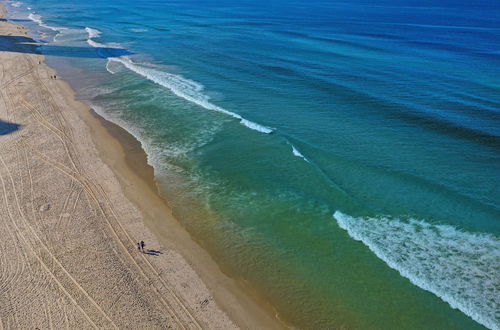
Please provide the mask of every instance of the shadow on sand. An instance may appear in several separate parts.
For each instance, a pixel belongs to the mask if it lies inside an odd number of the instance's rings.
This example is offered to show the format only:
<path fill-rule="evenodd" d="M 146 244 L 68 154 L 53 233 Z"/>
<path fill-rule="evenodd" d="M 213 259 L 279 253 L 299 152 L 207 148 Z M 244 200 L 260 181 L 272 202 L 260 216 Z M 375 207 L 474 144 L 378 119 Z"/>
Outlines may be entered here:
<path fill-rule="evenodd" d="M 63 46 L 38 43 L 29 37 L 21 36 L 10 36 L 2 35 L 0 38 L 0 51 L 16 52 L 23 53 L 40 54 L 52 56 L 87 58 L 104 58 L 117 57 L 125 55 L 132 55 L 132 53 L 123 48 L 105 47 L 98 47 L 94 48 L 88 47 L 83 47 Z"/>
<path fill-rule="evenodd" d="M 0 136 L 9 134 L 14 132 L 20 129 L 21 125 L 13 123 L 11 123 L 0 120 Z"/>
<path fill-rule="evenodd" d="M 144 253 L 150 255 L 155 256 L 159 256 L 160 254 L 164 254 L 160 251 L 151 249 L 149 249 L 144 252 Z"/>
<path fill-rule="evenodd" d="M 29 22 L 33 22 L 33 21 L 26 19 L 10 19 L 0 18 L 0 22 L 5 22 L 7 21 L 15 23 L 20 23 L 18 24 Z"/>

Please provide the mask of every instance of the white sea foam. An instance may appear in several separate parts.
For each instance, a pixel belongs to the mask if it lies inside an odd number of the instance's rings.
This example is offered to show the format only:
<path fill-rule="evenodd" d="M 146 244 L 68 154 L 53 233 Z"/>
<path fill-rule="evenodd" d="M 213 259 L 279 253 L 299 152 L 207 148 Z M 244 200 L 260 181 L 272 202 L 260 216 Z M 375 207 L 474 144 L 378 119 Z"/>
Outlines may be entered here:
<path fill-rule="evenodd" d="M 43 24 L 44 24 L 41 18 L 41 16 L 33 13 L 30 13 L 28 16 L 29 19 L 40 25 Z"/>
<path fill-rule="evenodd" d="M 273 132 L 273 129 L 270 128 L 256 123 L 245 119 L 241 117 L 239 115 L 235 118 L 239 118 L 241 124 L 251 129 L 267 134 L 269 134 Z"/>
<path fill-rule="evenodd" d="M 96 38 L 94 37 L 99 37 L 101 35 L 101 31 L 89 27 L 85 27 L 85 30 L 88 34 L 89 39 Z"/>
<path fill-rule="evenodd" d="M 141 28 L 131 28 L 129 29 L 131 32 L 140 33 L 144 33 L 149 31 L 149 30 Z"/>
<path fill-rule="evenodd" d="M 93 47 L 96 48 L 103 48 L 108 46 L 105 45 L 94 41 L 89 38 L 88 40 L 87 38 L 87 43 Z"/>
<path fill-rule="evenodd" d="M 464 232 L 448 225 L 433 225 L 420 220 L 411 219 L 407 220 L 382 217 L 378 218 L 355 218 L 337 211 L 334 216 L 339 226 L 346 231 L 354 239 L 362 242 L 381 259 L 417 286 L 433 293 L 452 306 L 458 309 L 482 325 L 496 330 L 500 329 L 500 296 L 498 292 L 500 285 L 500 239 L 490 234 Z"/>
<path fill-rule="evenodd" d="M 19 8 L 22 4 L 22 3 L 18 1 L 16 2 L 11 3 L 11 6 L 14 7 Z"/>
<path fill-rule="evenodd" d="M 176 95 L 184 99 L 200 106 L 206 109 L 222 113 L 239 120 L 241 124 L 253 130 L 268 134 L 273 133 L 273 129 L 248 120 L 236 113 L 229 111 L 210 102 L 210 97 L 203 93 L 204 86 L 196 82 L 178 75 L 170 73 L 136 63 L 127 56 L 112 57 L 105 54 L 100 54 L 104 57 L 107 57 L 108 62 L 115 62 L 120 63 L 125 67 L 151 81 L 168 89 Z M 100 31 L 87 27 L 85 29 L 89 35 L 86 43 L 95 48 L 101 48 L 112 47 L 112 45 L 95 42 L 93 38 L 100 36 Z M 113 72 L 108 69 L 111 74 Z"/>
<path fill-rule="evenodd" d="M 45 24 L 40 15 L 34 14 L 35 13 L 30 13 L 28 16 L 28 18 L 36 23 L 40 26 L 54 31 L 59 32 L 60 30 L 60 28 L 58 28 Z"/>
<path fill-rule="evenodd" d="M 298 150 L 293 144 L 289 143 L 292 148 L 292 152 L 294 156 L 301 158 L 307 162 L 309 162 L 309 161 L 305 156 L 301 154 Z"/>
<path fill-rule="evenodd" d="M 53 37 L 53 41 L 56 41 L 56 38 L 62 33 L 70 29 L 63 27 L 58 27 L 52 26 L 45 24 L 43 20 L 42 21 L 42 16 L 32 13 L 28 14 L 28 18 L 36 23 L 41 27 L 57 32 L 57 34 Z"/>
<path fill-rule="evenodd" d="M 171 174 L 175 171 L 182 171 L 182 169 L 170 163 L 165 161 L 165 157 L 172 158 L 183 157 L 188 153 L 212 141 L 215 134 L 222 126 L 220 122 L 204 127 L 203 131 L 198 134 L 196 138 L 184 143 L 179 143 L 159 144 L 152 136 L 150 131 L 146 128 L 134 125 L 130 125 L 127 121 L 122 118 L 119 113 L 110 113 L 103 108 L 92 103 L 88 102 L 90 107 L 101 116 L 107 120 L 123 128 L 137 139 L 140 143 L 142 149 L 147 153 L 147 163 L 155 168 L 155 175 L 161 175 L 166 171 Z"/>
<path fill-rule="evenodd" d="M 106 69 L 109 73 L 114 74 L 118 72 L 116 71 L 115 71 L 111 68 L 111 64 L 114 62 L 108 61 L 107 61 L 106 65 Z"/>
<path fill-rule="evenodd" d="M 310 161 L 289 141 L 287 139 L 286 142 L 292 149 L 292 154 L 297 157 L 301 158 L 305 161 L 309 163 L 310 163 Z"/>

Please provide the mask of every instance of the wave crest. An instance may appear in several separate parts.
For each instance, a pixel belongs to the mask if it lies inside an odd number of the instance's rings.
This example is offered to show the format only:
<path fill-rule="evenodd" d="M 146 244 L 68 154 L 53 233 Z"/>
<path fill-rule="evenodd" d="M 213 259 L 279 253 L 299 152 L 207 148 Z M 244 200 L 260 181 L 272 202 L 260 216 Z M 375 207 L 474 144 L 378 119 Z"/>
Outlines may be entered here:
<path fill-rule="evenodd" d="M 305 161 L 309 163 L 310 163 L 310 161 L 292 144 L 290 142 L 289 144 L 292 148 L 292 152 L 294 156 L 301 158 Z"/>
<path fill-rule="evenodd" d="M 61 34 L 68 30 L 68 28 L 62 27 L 57 27 L 46 24 L 45 23 L 42 19 L 42 16 L 34 13 L 30 13 L 28 16 L 29 19 L 36 23 L 41 27 L 57 32 L 57 34 L 53 37 L 53 41 L 56 41 L 56 38 Z"/>
<path fill-rule="evenodd" d="M 99 37 L 102 33 L 102 32 L 96 29 L 91 28 L 89 27 L 85 27 L 85 30 L 88 34 L 88 38 L 91 39 L 97 37 Z"/>
<path fill-rule="evenodd" d="M 43 20 L 41 15 L 33 14 L 35 13 L 30 13 L 28 16 L 28 18 L 36 23 L 40 26 L 51 30 L 57 32 L 61 32 L 67 29 L 67 28 L 62 27 L 58 27 L 52 26 L 45 24 Z"/>
<path fill-rule="evenodd" d="M 500 320 L 498 314 L 500 307 L 500 297 L 497 292 L 500 285 L 500 239 L 490 234 L 464 232 L 448 225 L 433 225 L 420 220 L 411 219 L 407 221 L 401 219 L 379 218 L 357 218 L 335 211 L 334 217 L 341 228 L 347 231 L 352 238 L 362 242 L 374 253 L 388 265 L 410 280 L 414 284 L 438 296 L 452 307 L 460 310 L 480 324 L 495 330 L 500 329 Z"/>
<path fill-rule="evenodd" d="M 176 95 L 190 102 L 200 106 L 208 110 L 219 112 L 239 120 L 240 124 L 256 131 L 267 134 L 273 133 L 274 129 L 251 121 L 244 118 L 239 114 L 229 111 L 210 102 L 210 97 L 203 93 L 204 86 L 196 82 L 178 75 L 159 70 L 136 63 L 127 56 L 120 56 L 114 57 L 102 56 L 107 58 L 108 62 L 112 61 L 120 63 L 130 70 L 153 82 L 166 88 Z M 92 39 L 100 36 L 102 32 L 89 27 L 85 28 L 89 36 L 86 43 L 95 48 L 107 48 L 109 45 L 96 42 Z M 108 69 L 111 74 L 113 72 Z"/>

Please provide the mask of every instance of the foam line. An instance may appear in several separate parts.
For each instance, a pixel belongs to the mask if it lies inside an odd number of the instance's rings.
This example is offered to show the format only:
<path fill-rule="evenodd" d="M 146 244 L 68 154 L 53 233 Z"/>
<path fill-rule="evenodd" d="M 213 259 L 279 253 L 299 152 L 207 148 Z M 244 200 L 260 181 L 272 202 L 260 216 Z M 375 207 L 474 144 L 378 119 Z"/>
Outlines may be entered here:
<path fill-rule="evenodd" d="M 500 330 L 500 321 L 498 314 L 500 307 L 500 296 L 497 291 L 500 286 L 500 239 L 490 234 L 465 232 L 448 225 L 435 225 L 419 220 L 411 219 L 407 220 L 387 217 L 373 218 L 356 218 L 337 211 L 333 216 L 341 228 L 347 231 L 353 239 L 363 242 L 376 256 L 420 288 L 431 292 L 446 302 L 452 307 L 458 309 L 482 325 L 495 330 Z"/>
<path fill-rule="evenodd" d="M 28 16 L 28 18 L 36 23 L 40 26 L 57 32 L 61 32 L 59 31 L 64 30 L 67 28 L 61 28 L 55 27 L 45 24 L 40 15 L 34 14 L 35 13 L 30 13 Z"/>
<path fill-rule="evenodd" d="M 292 152 L 294 156 L 301 158 L 305 161 L 309 163 L 310 163 L 308 159 L 292 144 L 290 142 L 289 144 L 292 148 Z"/>
<path fill-rule="evenodd" d="M 89 39 L 95 38 L 100 36 L 102 34 L 101 31 L 89 27 L 85 27 L 85 30 L 88 34 Z"/>
<path fill-rule="evenodd" d="M 111 61 L 108 61 L 106 64 L 106 69 L 109 73 L 113 74 L 117 73 L 110 68 Z"/>
<path fill-rule="evenodd" d="M 45 24 L 43 20 L 42 21 L 42 16 L 32 13 L 31 12 L 28 16 L 29 19 L 36 23 L 41 27 L 57 32 L 57 34 L 53 37 L 53 41 L 56 41 L 57 36 L 59 36 L 64 31 L 68 30 L 68 28 L 60 27 L 56 27 Z"/>
<path fill-rule="evenodd" d="M 127 56 L 112 57 L 102 54 L 103 57 L 107 57 L 108 61 L 112 61 L 120 63 L 127 68 L 151 81 L 168 89 L 176 95 L 184 99 L 200 106 L 208 110 L 219 112 L 239 120 L 240 124 L 259 132 L 267 134 L 273 133 L 273 129 L 248 120 L 236 113 L 229 111 L 210 102 L 210 97 L 203 93 L 204 86 L 196 82 L 174 74 L 143 66 L 134 62 Z M 89 36 L 86 43 L 95 48 L 105 48 L 110 46 L 91 40 L 101 35 L 101 31 L 87 27 L 85 29 Z"/>

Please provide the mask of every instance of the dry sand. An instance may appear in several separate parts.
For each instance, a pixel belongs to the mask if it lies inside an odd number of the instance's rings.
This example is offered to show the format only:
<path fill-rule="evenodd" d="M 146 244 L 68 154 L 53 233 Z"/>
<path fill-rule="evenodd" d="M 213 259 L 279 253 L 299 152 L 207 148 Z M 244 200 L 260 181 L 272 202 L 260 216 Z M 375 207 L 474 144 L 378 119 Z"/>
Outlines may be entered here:
<path fill-rule="evenodd" d="M 74 100 L 74 94 L 65 82 L 49 77 L 57 73 L 46 66 L 23 27 L 1 19 L 0 24 L 0 329 L 57 329 L 118 328 L 231 329 L 235 328 L 262 329 L 281 328 L 268 306 L 260 307 L 261 302 L 245 293 L 238 283 L 224 276 L 206 252 L 197 245 L 173 217 L 170 209 L 156 194 L 151 170 L 145 163 L 145 157 L 135 141 L 119 128 L 92 115 L 88 107 Z M 147 254 L 140 253 L 134 244 L 145 239 L 147 249 L 155 250 Z M 130 168 L 131 161 L 141 168 Z M 0 18 L 5 13 L 0 3 Z"/>

